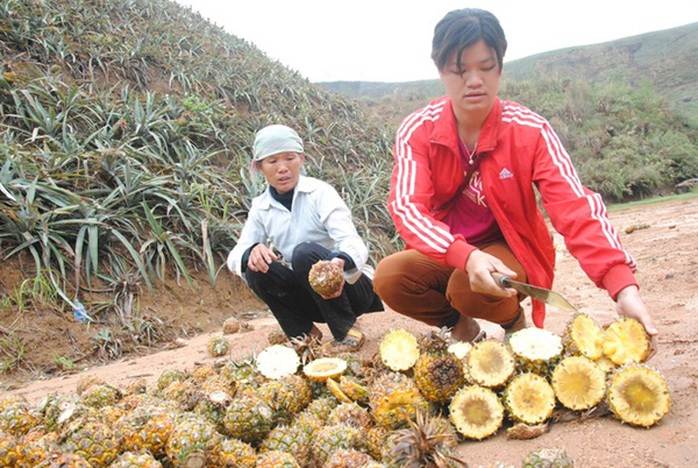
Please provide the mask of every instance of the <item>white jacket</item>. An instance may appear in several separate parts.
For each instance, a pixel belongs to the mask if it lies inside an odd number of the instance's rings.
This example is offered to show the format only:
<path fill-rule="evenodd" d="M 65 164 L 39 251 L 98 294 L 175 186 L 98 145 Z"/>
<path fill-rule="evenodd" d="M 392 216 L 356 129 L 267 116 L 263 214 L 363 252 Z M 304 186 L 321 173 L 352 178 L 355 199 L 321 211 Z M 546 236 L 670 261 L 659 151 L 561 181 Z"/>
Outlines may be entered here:
<path fill-rule="evenodd" d="M 281 254 L 283 259 L 289 267 L 294 247 L 303 242 L 314 242 L 334 252 L 342 252 L 350 256 L 357 268 L 344 272 L 346 281 L 352 285 L 363 272 L 372 278 L 374 269 L 367 264 L 368 250 L 353 224 L 351 212 L 334 188 L 326 182 L 306 176 L 301 176 L 294 192 L 291 212 L 271 196 L 268 188 L 259 196 L 254 199 L 245 224 L 236 245 L 227 257 L 227 265 L 230 271 L 244 278 L 241 264 L 244 253 L 255 243 L 272 244 Z"/>

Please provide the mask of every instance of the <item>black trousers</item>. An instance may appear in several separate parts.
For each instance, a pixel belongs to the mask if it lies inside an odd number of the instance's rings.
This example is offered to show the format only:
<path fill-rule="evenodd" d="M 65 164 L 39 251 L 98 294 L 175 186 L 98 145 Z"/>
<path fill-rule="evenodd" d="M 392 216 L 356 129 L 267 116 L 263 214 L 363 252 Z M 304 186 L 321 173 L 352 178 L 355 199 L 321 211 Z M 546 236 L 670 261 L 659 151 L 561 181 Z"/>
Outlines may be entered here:
<path fill-rule="evenodd" d="M 383 310 L 382 302 L 374 292 L 371 279 L 364 274 L 353 284 L 345 283 L 342 294 L 338 297 L 330 300 L 325 300 L 312 289 L 308 281 L 308 274 L 311 268 L 317 261 L 326 259 L 330 252 L 325 248 L 312 242 L 303 242 L 294 249 L 290 268 L 279 262 L 273 262 L 267 274 L 246 269 L 245 276 L 247 283 L 257 296 L 267 304 L 288 338 L 299 337 L 310 332 L 314 322 L 327 324 L 335 340 L 342 340 L 356 321 L 357 317 L 367 312 Z"/>

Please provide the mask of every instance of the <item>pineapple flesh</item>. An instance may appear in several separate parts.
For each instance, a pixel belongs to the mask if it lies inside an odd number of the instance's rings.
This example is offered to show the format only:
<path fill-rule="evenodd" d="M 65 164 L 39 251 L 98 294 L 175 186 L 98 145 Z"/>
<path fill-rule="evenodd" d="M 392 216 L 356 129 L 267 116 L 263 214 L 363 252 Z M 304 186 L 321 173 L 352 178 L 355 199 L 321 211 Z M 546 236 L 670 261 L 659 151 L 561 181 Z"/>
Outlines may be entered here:
<path fill-rule="evenodd" d="M 300 365 L 300 357 L 294 348 L 287 346 L 278 344 L 272 345 L 262 350 L 257 356 L 255 361 L 257 370 L 265 377 L 269 379 L 278 379 L 287 375 L 295 374 Z"/>
<path fill-rule="evenodd" d="M 573 355 L 581 355 L 593 360 L 599 359 L 603 354 L 604 331 L 591 316 L 583 313 L 578 313 L 573 316 L 571 320 L 567 323 L 562 336 L 563 345 L 567 353 Z"/>
<path fill-rule="evenodd" d="M 516 375 L 507 386 L 502 397 L 505 407 L 508 411 L 509 415 L 516 421 L 531 425 L 535 425 L 540 424 L 550 418 L 555 407 L 556 402 L 554 390 L 545 378 L 535 373 L 530 372 Z"/>
<path fill-rule="evenodd" d="M 468 355 L 468 369 L 470 377 L 474 382 L 482 386 L 492 388 L 499 388 L 504 386 L 516 371 L 516 364 L 514 356 L 508 345 L 493 339 L 487 339 L 474 345 Z"/>
<path fill-rule="evenodd" d="M 305 376 L 314 381 L 324 381 L 336 378 L 343 374 L 347 368 L 347 363 L 344 359 L 338 358 L 327 357 L 323 358 L 318 358 L 311 361 L 303 367 L 303 372 Z"/>
<path fill-rule="evenodd" d="M 670 408 L 670 397 L 668 385 L 660 373 L 644 364 L 629 364 L 614 371 L 609 380 L 607 398 L 609 406 L 615 416 L 625 422 L 635 426 L 648 427 L 652 426 L 661 420 L 668 412 Z"/>
<path fill-rule="evenodd" d="M 449 418 L 458 432 L 468 439 L 481 440 L 494 434 L 502 425 L 504 414 L 504 408 L 497 394 L 491 389 L 476 385 L 461 388 L 454 396 L 449 406 Z"/>
<path fill-rule="evenodd" d="M 413 367 L 420 355 L 419 345 L 416 337 L 411 333 L 403 329 L 395 329 L 385 334 L 379 346 L 379 352 L 381 360 L 385 366 L 394 371 L 405 371 Z"/>
<path fill-rule="evenodd" d="M 511 335 L 509 341 L 509 345 L 516 359 L 518 369 L 522 372 L 532 372 L 544 376 L 549 374 L 561 358 L 563 349 L 562 340 L 559 336 L 547 330 L 534 327 L 530 327 L 519 330 Z"/>
<path fill-rule="evenodd" d="M 557 365 L 552 374 L 552 385 L 558 400 L 565 407 L 572 410 L 588 410 L 601 402 L 606 395 L 606 375 L 604 371 L 597 363 L 586 357 L 581 356 L 569 356 L 565 358 Z"/>
<path fill-rule="evenodd" d="M 645 361 L 652 351 L 652 344 L 651 339 L 644 327 L 640 322 L 633 318 L 623 317 L 610 324 L 605 331 L 603 346 L 603 353 L 615 364 L 619 366 L 631 363 L 641 363 Z"/>

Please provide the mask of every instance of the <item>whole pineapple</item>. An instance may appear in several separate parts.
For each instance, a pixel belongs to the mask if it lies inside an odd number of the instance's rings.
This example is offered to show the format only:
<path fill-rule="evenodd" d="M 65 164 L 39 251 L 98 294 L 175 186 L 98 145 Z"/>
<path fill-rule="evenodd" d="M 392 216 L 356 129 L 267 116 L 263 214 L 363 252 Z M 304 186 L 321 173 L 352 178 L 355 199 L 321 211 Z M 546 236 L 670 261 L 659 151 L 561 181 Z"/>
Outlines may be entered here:
<path fill-rule="evenodd" d="M 163 465 L 151 454 L 147 452 L 134 452 L 126 451 L 128 452 L 121 453 L 116 460 L 108 468 L 162 468 Z"/>
<path fill-rule="evenodd" d="M 329 425 L 342 424 L 356 428 L 364 432 L 373 425 L 373 420 L 368 410 L 353 402 L 342 403 L 332 410 L 328 418 L 327 423 Z"/>
<path fill-rule="evenodd" d="M 258 455 L 255 466 L 257 468 L 301 468 L 301 467 L 291 454 L 280 451 L 268 451 L 270 452 L 265 452 Z"/>
<path fill-rule="evenodd" d="M 437 331 L 430 331 L 423 336 L 421 341 L 422 351 L 413 368 L 413 377 L 417 386 L 426 399 L 431 402 L 442 403 L 449 401 L 452 397 L 465 383 L 463 368 L 460 360 L 453 354 L 448 351 L 449 342 L 446 329 L 442 328 Z"/>
<path fill-rule="evenodd" d="M 286 425 L 281 425 L 277 426 L 269 432 L 259 445 L 258 450 L 260 454 L 265 452 L 278 451 L 289 453 L 301 466 L 306 466 L 310 459 L 310 453 L 312 434 L 300 425 L 294 424 L 290 426 Z"/>
<path fill-rule="evenodd" d="M 17 437 L 24 435 L 41 422 L 41 416 L 24 397 L 8 395 L 2 398 L 0 402 L 0 430 L 4 431 Z"/>
<path fill-rule="evenodd" d="M 338 264 L 334 262 L 326 260 L 322 260 L 315 263 L 311 268 L 308 275 L 308 281 L 313 290 L 323 297 L 331 296 L 337 292 L 343 284 L 344 280 L 343 272 Z"/>
<path fill-rule="evenodd" d="M 341 448 L 346 449 L 354 449 L 359 441 L 360 431 L 354 428 L 341 424 L 336 425 L 327 425 L 315 431 L 311 444 L 311 452 L 313 460 L 321 467 L 333 452 Z"/>
<path fill-rule="evenodd" d="M 235 398 L 227 408 L 223 421 L 223 425 L 228 436 L 236 438 L 248 443 L 256 443 L 262 440 L 272 428 L 273 422 L 273 410 L 259 397 L 251 393 L 249 394 Z"/>
<path fill-rule="evenodd" d="M 213 465 L 217 458 L 220 444 L 222 440 L 221 434 L 217 432 L 215 426 L 198 415 L 187 414 L 181 417 L 177 422 L 166 444 L 166 455 L 175 467 L 203 467 Z"/>
<path fill-rule="evenodd" d="M 120 434 L 113 430 L 109 425 L 98 419 L 88 417 L 77 420 L 68 428 L 66 437 L 62 444 L 63 451 L 79 455 L 83 457 L 88 463 L 94 467 L 106 467 L 115 461 L 120 451 L 121 443 Z"/>
<path fill-rule="evenodd" d="M 338 449 L 331 453 L 322 468 L 364 468 L 372 462 L 374 462 L 370 455 L 354 449 Z"/>
<path fill-rule="evenodd" d="M 255 468 L 257 454 L 255 450 L 251 445 L 234 438 L 225 438 L 220 445 L 218 455 L 218 460 L 221 466 L 225 467 L 248 468 Z"/>
<path fill-rule="evenodd" d="M 209 353 L 212 357 L 219 357 L 223 356 L 227 354 L 230 348 L 230 344 L 227 338 L 223 336 L 214 336 L 209 339 L 207 345 L 207 349 Z"/>
<path fill-rule="evenodd" d="M 276 380 L 270 380 L 260 385 L 257 394 L 273 411 L 273 419 L 275 423 L 285 422 L 288 423 L 292 418 L 309 404 L 312 398 L 312 390 L 307 380 L 296 374 L 287 375 Z"/>
<path fill-rule="evenodd" d="M 176 425 L 176 412 L 164 405 L 147 404 L 136 408 L 119 420 L 118 427 L 122 434 L 124 449 L 131 451 L 147 451 L 157 457 L 163 457 L 166 452 L 166 444 Z"/>

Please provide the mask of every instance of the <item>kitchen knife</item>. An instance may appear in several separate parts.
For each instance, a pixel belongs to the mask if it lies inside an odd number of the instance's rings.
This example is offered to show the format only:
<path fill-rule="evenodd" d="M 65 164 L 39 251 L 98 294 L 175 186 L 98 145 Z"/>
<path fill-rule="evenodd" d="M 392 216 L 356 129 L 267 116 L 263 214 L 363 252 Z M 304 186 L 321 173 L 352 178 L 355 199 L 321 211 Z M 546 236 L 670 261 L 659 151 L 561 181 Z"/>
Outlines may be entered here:
<path fill-rule="evenodd" d="M 513 280 L 507 276 L 497 272 L 491 272 L 492 275 L 497 284 L 503 288 L 511 288 L 522 294 L 556 307 L 572 312 L 576 313 L 579 311 L 573 306 L 560 294 L 550 290 Z"/>

